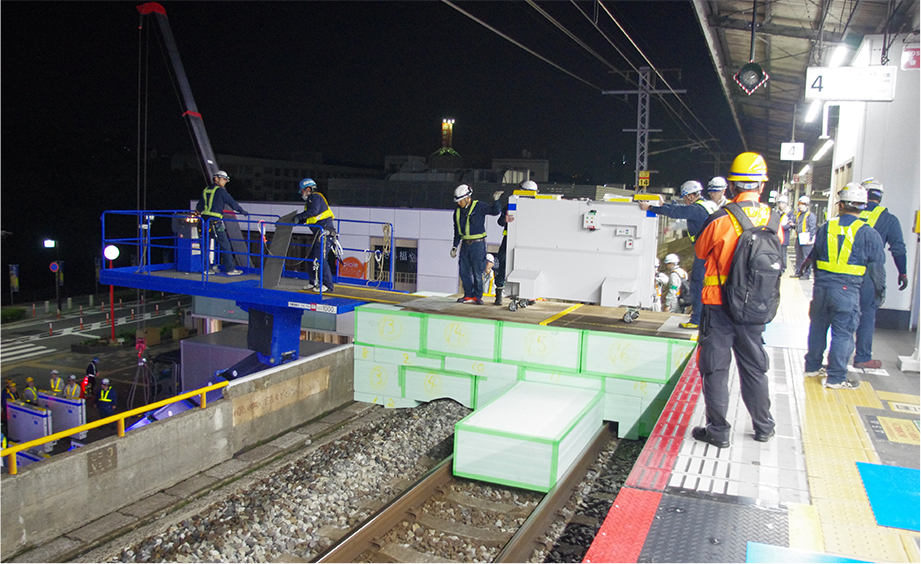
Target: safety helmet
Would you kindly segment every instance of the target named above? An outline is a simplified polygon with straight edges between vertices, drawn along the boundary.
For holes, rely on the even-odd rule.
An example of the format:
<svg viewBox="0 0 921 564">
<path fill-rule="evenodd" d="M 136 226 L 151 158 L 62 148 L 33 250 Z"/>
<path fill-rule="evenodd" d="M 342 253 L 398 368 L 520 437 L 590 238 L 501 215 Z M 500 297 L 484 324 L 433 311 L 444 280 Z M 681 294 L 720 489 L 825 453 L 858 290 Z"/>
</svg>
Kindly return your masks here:
<svg viewBox="0 0 921 564">
<path fill-rule="evenodd" d="M 99 362 L 99 358 L 98 357 L 94 357 L 92 360 L 92 361 L 94 364 Z"/>
<path fill-rule="evenodd" d="M 526 180 L 520 184 L 520 188 L 523 190 L 538 192 L 538 186 L 535 181 L 530 180 Z"/>
<path fill-rule="evenodd" d="M 495 259 L 494 255 L 490 254 L 492 253 L 487 253 L 486 258 L 487 262 L 494 263 L 496 262 Z"/>
<path fill-rule="evenodd" d="M 810 199 L 809 197 L 804 195 L 799 198 L 798 203 L 801 204 L 809 205 L 810 203 Z"/>
<path fill-rule="evenodd" d="M 862 181 L 860 184 L 868 193 L 868 196 L 873 196 L 880 199 L 882 198 L 884 192 L 882 183 L 878 182 L 874 178 L 870 177 Z"/>
<path fill-rule="evenodd" d="M 701 183 L 695 180 L 689 180 L 682 184 L 680 188 L 680 195 L 683 197 L 696 193 L 700 193 L 702 191 L 702 187 Z"/>
<path fill-rule="evenodd" d="M 27 377 L 26 380 L 27 383 L 31 383 L 35 381 L 34 380 L 32 377 Z"/>
<path fill-rule="evenodd" d="M 707 189 L 709 191 L 722 191 L 726 190 L 728 185 L 727 181 L 724 177 L 718 176 L 713 178 L 708 182 Z"/>
<path fill-rule="evenodd" d="M 12 380 L 10 379 L 6 379 L 5 384 L 6 387 L 9 387 L 16 386 L 16 383 Z"/>
<path fill-rule="evenodd" d="M 218 178 L 223 178 L 229 180 L 230 180 L 230 175 L 229 177 L 228 173 L 223 170 L 219 170 L 214 173 L 213 177 Z"/>
<path fill-rule="evenodd" d="M 472 190 L 467 184 L 462 184 L 457 186 L 454 192 L 454 201 L 459 202 L 464 199 L 472 195 Z"/>
<path fill-rule="evenodd" d="M 866 205 L 867 201 L 867 191 L 859 184 L 853 182 L 846 184 L 846 186 L 837 193 L 838 199 L 841 202 L 851 204 L 855 207 L 862 207 Z"/>
<path fill-rule="evenodd" d="M 751 152 L 744 152 L 737 156 L 732 163 L 728 180 L 735 182 L 762 182 L 768 180 L 767 171 L 767 167 L 764 158 L 759 154 Z"/>
<path fill-rule="evenodd" d="M 107 378 L 103 378 L 101 382 L 102 385 L 109 385 L 110 383 L 109 379 Z"/>
<path fill-rule="evenodd" d="M 55 369 L 54 368 L 51 372 L 52 375 L 58 375 L 59 373 L 59 371 Z"/>
<path fill-rule="evenodd" d="M 777 199 L 777 203 L 788 203 L 789 201 L 787 196 L 785 195 L 780 195 Z"/>
<path fill-rule="evenodd" d="M 305 178 L 299 182 L 299 192 L 304 190 L 306 188 L 314 189 L 317 186 L 315 181 L 310 178 Z"/>
<path fill-rule="evenodd" d="M 72 374 L 72 375 L 69 376 L 68 380 L 71 381 L 76 381 L 76 376 Z"/>
<path fill-rule="evenodd" d="M 665 264 L 677 264 L 681 261 L 678 255 L 673 253 L 671 253 L 666 256 L 664 260 Z"/>
</svg>

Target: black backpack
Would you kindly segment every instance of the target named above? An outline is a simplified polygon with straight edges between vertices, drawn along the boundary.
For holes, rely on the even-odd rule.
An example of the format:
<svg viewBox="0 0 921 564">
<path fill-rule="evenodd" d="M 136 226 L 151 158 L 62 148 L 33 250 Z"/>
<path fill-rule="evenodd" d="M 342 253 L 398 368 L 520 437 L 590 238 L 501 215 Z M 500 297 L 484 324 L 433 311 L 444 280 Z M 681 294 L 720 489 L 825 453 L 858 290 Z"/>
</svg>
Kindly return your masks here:
<svg viewBox="0 0 921 564">
<path fill-rule="evenodd" d="M 777 235 L 780 221 L 778 213 L 772 213 L 766 226 L 755 226 L 738 203 L 729 203 L 724 207 L 739 223 L 743 231 L 738 240 L 727 279 L 722 285 L 722 297 L 724 305 L 734 321 L 743 325 L 760 325 L 768 323 L 775 317 L 780 298 L 780 283 L 783 270 L 783 259 L 781 243 Z"/>
<path fill-rule="evenodd" d="M 693 305 L 693 301 L 689 282 L 687 278 L 682 278 L 680 283 L 679 290 L 678 301 L 679 307 L 687 307 Z"/>
</svg>

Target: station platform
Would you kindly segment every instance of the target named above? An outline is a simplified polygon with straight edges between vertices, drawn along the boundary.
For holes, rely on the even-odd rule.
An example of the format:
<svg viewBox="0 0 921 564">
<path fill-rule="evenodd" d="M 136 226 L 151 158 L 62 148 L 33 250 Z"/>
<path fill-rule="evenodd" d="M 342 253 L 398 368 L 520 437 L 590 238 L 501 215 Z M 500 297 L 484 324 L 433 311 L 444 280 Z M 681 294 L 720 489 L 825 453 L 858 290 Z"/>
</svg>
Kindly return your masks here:
<svg viewBox="0 0 921 564">
<path fill-rule="evenodd" d="M 919 373 L 899 371 L 898 356 L 910 356 L 917 345 L 917 333 L 876 330 L 873 357 L 883 361 L 882 370 L 852 370 L 848 377 L 863 382 L 857 390 L 825 390 L 820 378 L 803 378 L 812 283 L 784 277 L 781 290 L 782 302 L 777 316 L 763 335 L 772 365 L 768 373 L 776 436 L 766 443 L 754 442 L 751 420 L 741 399 L 735 360 L 731 370 L 729 416 L 733 426 L 730 447 L 722 449 L 692 439 L 691 430 L 706 423 L 696 354 L 688 365 L 636 463 L 585 556 L 583 562 L 919 562 Z"/>
</svg>

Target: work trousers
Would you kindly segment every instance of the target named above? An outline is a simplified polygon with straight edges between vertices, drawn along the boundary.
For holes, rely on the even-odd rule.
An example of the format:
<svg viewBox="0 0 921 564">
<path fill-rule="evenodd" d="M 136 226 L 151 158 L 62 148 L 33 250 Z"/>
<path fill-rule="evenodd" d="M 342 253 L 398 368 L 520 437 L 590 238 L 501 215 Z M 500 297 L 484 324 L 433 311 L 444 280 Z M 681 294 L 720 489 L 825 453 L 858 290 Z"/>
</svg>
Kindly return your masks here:
<svg viewBox="0 0 921 564">
<path fill-rule="evenodd" d="M 236 269 L 234 261 L 230 242 L 226 232 L 226 227 L 222 220 L 212 219 L 210 222 L 210 230 L 212 237 L 216 240 L 220 253 L 220 262 L 223 264 L 225 271 L 229 272 Z M 214 252 L 218 254 L 218 248 Z"/>
<path fill-rule="evenodd" d="M 859 292 L 859 299 L 860 311 L 859 322 L 856 331 L 856 351 L 854 357 L 854 363 L 866 362 L 872 359 L 872 353 L 873 335 L 875 328 L 876 313 L 878 308 L 875 287 L 869 277 L 865 276 L 864 280 Z"/>
<path fill-rule="evenodd" d="M 815 285 L 809 311 L 810 323 L 808 338 L 808 351 L 805 357 L 805 372 L 814 372 L 821 368 L 826 346 L 827 332 L 831 326 L 831 341 L 828 352 L 827 378 L 829 383 L 840 383 L 846 380 L 848 360 L 854 351 L 855 343 L 854 334 L 858 324 L 860 295 L 858 288 L 838 286 L 830 287 Z"/>
<path fill-rule="evenodd" d="M 503 236 L 498 252 L 495 256 L 497 263 L 494 269 L 495 273 L 494 280 L 496 288 L 504 288 L 506 276 L 506 265 L 507 243 L 507 236 Z"/>
<path fill-rule="evenodd" d="M 693 308 L 690 319 L 690 323 L 700 325 L 702 306 L 702 290 L 705 272 L 705 260 L 700 259 L 695 256 L 694 262 L 692 268 L 689 282 Z"/>
<path fill-rule="evenodd" d="M 332 247 L 333 237 L 329 231 L 324 237 L 321 231 L 317 230 L 314 235 L 314 240 L 310 250 L 308 258 L 313 261 L 310 267 L 310 280 L 312 284 L 317 285 L 317 269 L 322 269 L 322 283 L 327 287 L 327 291 L 332 291 L 334 288 L 332 276 L 332 269 L 326 259 Z M 323 238 L 323 244 L 319 241 Z"/>
<path fill-rule="evenodd" d="M 785 244 L 781 247 L 783 252 L 781 253 L 782 259 L 782 267 L 781 274 L 785 273 L 788 267 L 788 250 L 789 244 Z"/>
<path fill-rule="evenodd" d="M 459 267 L 460 275 L 464 291 L 464 297 L 472 297 L 482 299 L 483 291 L 483 279 L 482 274 L 485 270 L 486 266 L 486 243 L 485 238 L 474 240 L 465 240 L 461 242 L 459 257 Z"/>
<path fill-rule="evenodd" d="M 800 245 L 797 241 L 795 244 L 795 266 L 797 273 L 806 258 L 812 250 L 814 245 Z M 802 278 L 808 278 L 810 275 L 812 267 L 811 261 L 809 261 L 802 273 Z"/>
<path fill-rule="evenodd" d="M 727 418 L 729 401 L 728 392 L 728 381 L 731 357 L 734 353 L 739 374 L 742 399 L 751 417 L 754 431 L 763 435 L 770 434 L 775 425 L 770 410 L 769 384 L 766 374 L 769 364 L 768 357 L 764 349 L 762 337 L 765 325 L 745 325 L 735 324 L 722 305 L 704 304 L 702 311 L 699 339 L 699 351 L 698 364 L 702 380 L 708 433 L 718 441 L 729 440 L 731 426 Z"/>
</svg>

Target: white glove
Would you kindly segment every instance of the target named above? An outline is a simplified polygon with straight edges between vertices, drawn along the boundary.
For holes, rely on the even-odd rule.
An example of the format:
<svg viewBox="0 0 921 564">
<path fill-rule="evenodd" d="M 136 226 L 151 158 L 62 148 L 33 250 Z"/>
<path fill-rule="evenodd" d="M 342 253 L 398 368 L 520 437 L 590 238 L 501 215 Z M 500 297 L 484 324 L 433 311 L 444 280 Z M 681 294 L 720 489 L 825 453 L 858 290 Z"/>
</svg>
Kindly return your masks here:
<svg viewBox="0 0 921 564">
<path fill-rule="evenodd" d="M 452 247 L 450 254 L 451 258 L 456 258 L 457 254 L 457 247 Z"/>
<path fill-rule="evenodd" d="M 504 192 L 502 191 L 497 191 L 493 193 L 493 197 L 494 201 L 497 201 L 503 196 Z"/>
</svg>

